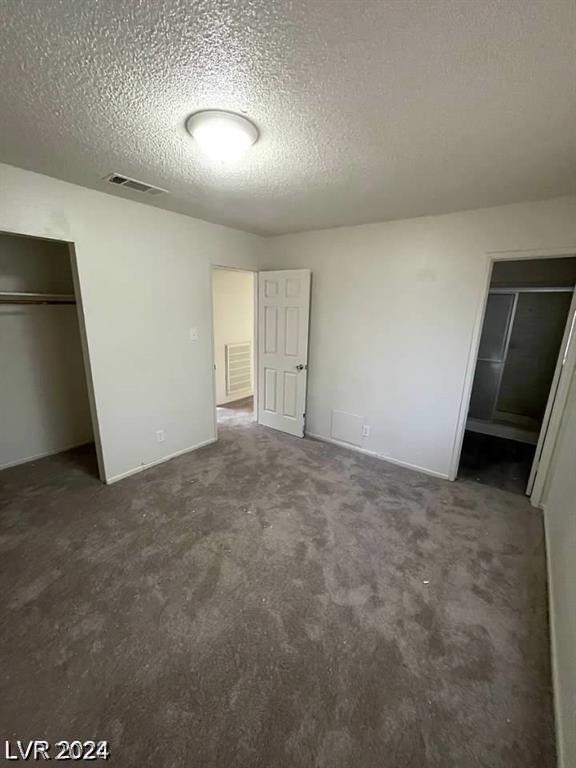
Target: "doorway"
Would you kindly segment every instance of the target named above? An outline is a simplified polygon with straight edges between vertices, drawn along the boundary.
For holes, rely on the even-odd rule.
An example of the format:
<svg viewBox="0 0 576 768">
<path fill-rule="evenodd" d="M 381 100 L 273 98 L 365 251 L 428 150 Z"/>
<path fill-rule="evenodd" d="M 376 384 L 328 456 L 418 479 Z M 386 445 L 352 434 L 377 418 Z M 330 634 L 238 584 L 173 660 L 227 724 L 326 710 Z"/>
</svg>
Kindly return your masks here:
<svg viewBox="0 0 576 768">
<path fill-rule="evenodd" d="M 213 342 L 214 350 L 214 386 L 216 410 L 216 426 L 246 426 L 256 423 L 301 438 L 305 435 L 309 324 L 311 292 L 311 271 L 306 269 L 278 270 L 255 272 L 224 267 L 212 267 Z"/>
<path fill-rule="evenodd" d="M 520 494 L 531 493 L 569 339 L 574 312 L 574 287 L 576 283 L 576 257 L 497 261 L 493 267 L 485 311 L 460 461 L 458 476 Z"/>
<path fill-rule="evenodd" d="M 74 254 L 70 243 L 16 234 L 0 233 L 0 358 L 3 362 L 0 407 L 0 469 L 4 470 L 48 457 L 55 474 L 64 465 L 72 465 L 80 471 L 98 477 L 97 434 L 92 417 L 84 332 Z"/>
<path fill-rule="evenodd" d="M 255 272 L 236 269 L 213 267 L 212 273 L 213 334 L 214 344 L 214 374 L 216 417 L 218 426 L 248 426 L 255 421 Z"/>
</svg>

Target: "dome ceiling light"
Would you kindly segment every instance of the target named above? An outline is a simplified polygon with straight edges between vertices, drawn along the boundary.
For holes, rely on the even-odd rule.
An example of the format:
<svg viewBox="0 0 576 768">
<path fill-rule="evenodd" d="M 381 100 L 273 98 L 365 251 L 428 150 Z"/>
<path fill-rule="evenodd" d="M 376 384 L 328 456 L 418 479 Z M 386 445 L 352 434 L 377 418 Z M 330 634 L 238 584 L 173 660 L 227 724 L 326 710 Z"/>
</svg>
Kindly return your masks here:
<svg viewBox="0 0 576 768">
<path fill-rule="evenodd" d="M 247 118 L 238 114 L 221 110 L 203 110 L 190 115 L 186 121 L 186 129 L 198 145 L 202 152 L 215 160 L 226 161 L 233 161 L 238 159 L 258 140 L 259 134 L 258 128 Z"/>
</svg>

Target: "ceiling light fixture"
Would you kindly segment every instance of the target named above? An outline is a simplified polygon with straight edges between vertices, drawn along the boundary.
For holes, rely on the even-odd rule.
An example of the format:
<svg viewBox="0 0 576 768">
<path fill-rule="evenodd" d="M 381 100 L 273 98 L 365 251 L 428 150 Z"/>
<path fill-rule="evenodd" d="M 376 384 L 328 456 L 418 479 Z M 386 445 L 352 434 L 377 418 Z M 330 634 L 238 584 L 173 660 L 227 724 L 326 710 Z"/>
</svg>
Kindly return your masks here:
<svg viewBox="0 0 576 768">
<path fill-rule="evenodd" d="M 259 134 L 258 128 L 248 119 L 238 114 L 221 110 L 203 110 L 189 116 L 186 122 L 186 129 L 199 146 L 201 150 L 213 159 L 227 161 L 233 161 L 238 159 L 258 140 Z"/>
</svg>

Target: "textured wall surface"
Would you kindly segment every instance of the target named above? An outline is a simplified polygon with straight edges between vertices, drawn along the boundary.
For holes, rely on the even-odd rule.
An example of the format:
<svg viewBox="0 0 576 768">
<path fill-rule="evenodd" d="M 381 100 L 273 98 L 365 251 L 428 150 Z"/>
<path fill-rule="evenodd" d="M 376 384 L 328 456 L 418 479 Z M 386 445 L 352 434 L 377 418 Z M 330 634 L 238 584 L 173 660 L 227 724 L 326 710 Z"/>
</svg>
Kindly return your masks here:
<svg viewBox="0 0 576 768">
<path fill-rule="evenodd" d="M 512 258 L 517 252 L 566 246 L 573 249 L 576 243 L 576 197 L 433 217 L 289 235 L 266 240 L 265 263 L 268 268 L 310 268 L 312 272 L 312 298 L 307 413 L 307 431 L 325 438 L 330 437 L 332 409 L 359 415 L 372 428 L 362 447 L 386 458 L 446 476 L 450 474 L 460 422 L 468 405 L 463 398 L 467 372 L 475 367 L 474 337 L 479 330 L 488 273 L 488 251 L 509 251 Z"/>
<path fill-rule="evenodd" d="M 15 168 L 0 165 L 0 230 L 74 242 L 98 422 L 93 424 L 102 441 L 101 471 L 109 481 L 215 438 L 210 276 L 210 264 L 257 269 L 262 238 L 120 199 Z M 164 430 L 164 442 L 157 442 L 157 430 Z M 191 341 L 190 328 L 197 330 L 198 340 Z"/>
<path fill-rule="evenodd" d="M 221 404 L 234 401 L 253 394 L 253 388 L 230 395 L 226 393 L 226 344 L 250 342 L 254 350 L 253 338 L 254 334 L 254 308 L 255 290 L 253 273 L 234 270 L 215 269 L 212 273 L 215 377 L 216 393 L 216 403 Z M 252 370 L 252 380 L 254 383 L 254 370 Z"/>
<path fill-rule="evenodd" d="M 165 0 L 161 2 L 50 0 L 0 0 L 0 161 L 108 191 L 115 189 L 100 179 L 113 170 L 169 189 L 170 195 L 148 198 L 117 190 L 113 193 L 257 232 L 274 233 L 408 217 L 567 194 L 575 189 L 576 134 L 575 61 L 576 7 L 572 0 L 485 0 L 481 2 L 402 0 L 243 0 Z M 201 156 L 183 127 L 186 116 L 197 110 L 216 107 L 245 112 L 260 126 L 261 139 L 237 167 L 217 167 Z"/>
</svg>

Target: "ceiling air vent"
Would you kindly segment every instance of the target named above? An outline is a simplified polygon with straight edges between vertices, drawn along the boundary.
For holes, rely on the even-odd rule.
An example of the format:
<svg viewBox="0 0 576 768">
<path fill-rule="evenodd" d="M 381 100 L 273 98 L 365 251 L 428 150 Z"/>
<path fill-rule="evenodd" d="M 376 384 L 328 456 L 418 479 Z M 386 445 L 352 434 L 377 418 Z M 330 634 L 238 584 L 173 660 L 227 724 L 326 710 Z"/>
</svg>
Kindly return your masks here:
<svg viewBox="0 0 576 768">
<path fill-rule="evenodd" d="M 112 173 L 105 177 L 105 180 L 112 184 L 135 191 L 150 195 L 155 195 L 168 192 L 167 190 L 160 188 L 151 185 L 116 173 Z"/>
</svg>

